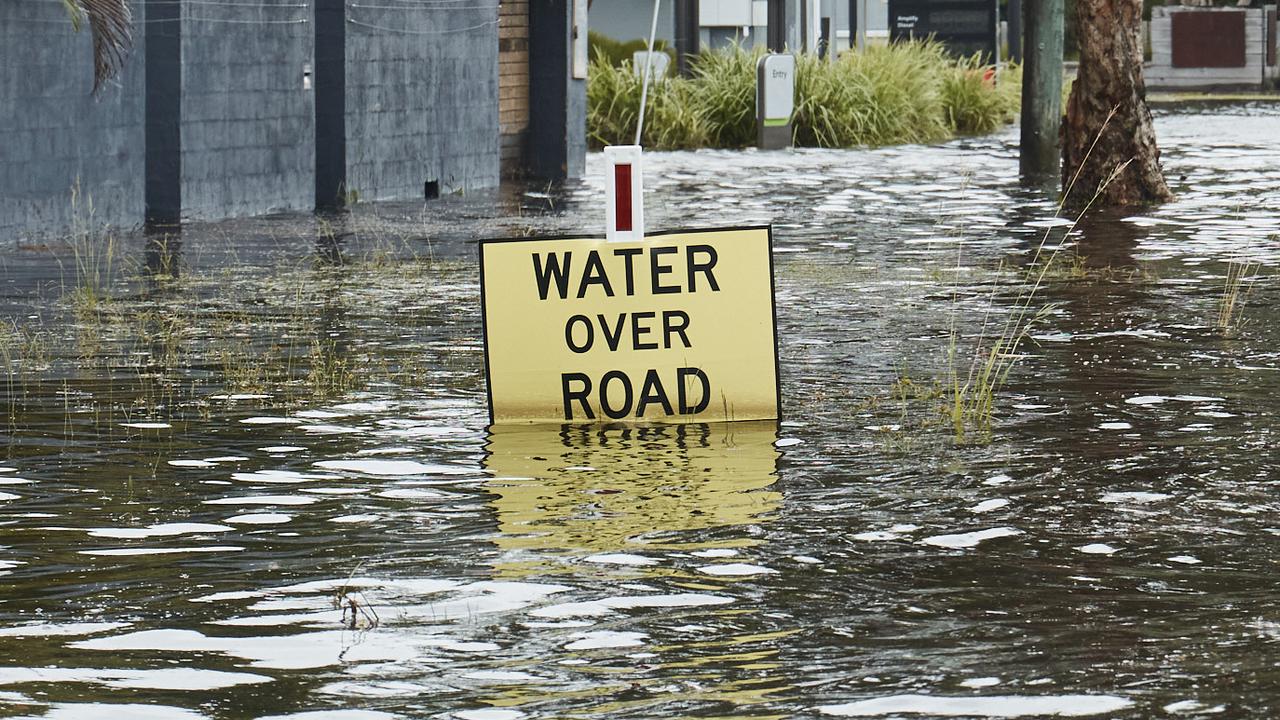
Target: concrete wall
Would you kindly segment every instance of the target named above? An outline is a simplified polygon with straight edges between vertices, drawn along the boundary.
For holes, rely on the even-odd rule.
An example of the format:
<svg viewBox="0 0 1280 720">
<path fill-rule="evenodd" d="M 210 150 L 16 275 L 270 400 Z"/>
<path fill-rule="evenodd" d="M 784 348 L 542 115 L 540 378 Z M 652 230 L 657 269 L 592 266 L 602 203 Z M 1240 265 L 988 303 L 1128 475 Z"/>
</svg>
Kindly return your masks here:
<svg viewBox="0 0 1280 720">
<path fill-rule="evenodd" d="M 425 182 L 436 182 L 440 193 L 497 185 L 500 173 L 498 106 L 498 7 L 478 0 L 459 6 L 408 4 L 403 8 L 383 9 L 391 3 L 366 0 L 347 4 L 346 75 L 347 188 L 367 200 L 423 197 Z"/>
<path fill-rule="evenodd" d="M 117 84 L 105 88 L 98 99 L 90 96 L 92 85 L 91 39 L 87 29 L 74 33 L 65 10 L 58 2 L 0 2 L 0 247 L 47 230 L 62 232 L 75 223 L 70 190 L 78 179 L 84 199 L 79 210 L 80 220 L 87 221 L 89 200 L 93 207 L 93 222 L 132 227 L 142 220 L 144 187 L 143 86 L 140 65 L 143 38 L 137 38 L 137 49 Z"/>
<path fill-rule="evenodd" d="M 261 8 L 206 4 L 183 6 L 182 35 L 181 153 L 182 215 L 188 218 L 212 218 L 250 215 L 273 211 L 310 209 L 314 203 L 314 91 L 304 87 L 304 69 L 312 65 L 313 30 L 310 7 L 296 0 L 272 0 Z"/>
<path fill-rule="evenodd" d="M 283 210 L 306 210 L 336 199 L 341 188 L 365 200 L 422 198 L 430 183 L 438 193 L 497 185 L 500 175 L 498 3 L 490 0 L 391 3 L 371 0 L 265 0 L 261 3 L 135 1 L 135 47 L 119 80 L 95 99 L 91 95 L 91 36 L 73 33 L 63 7 L 55 0 L 0 0 L 0 244 L 26 235 L 63 234 L 72 225 L 71 186 L 77 181 L 96 209 L 92 223 L 133 227 L 146 220 L 165 224 L 188 218 L 214 219 Z M 537 80 L 529 74 L 526 105 L 544 142 L 524 161 L 532 174 L 551 178 L 580 176 L 585 163 L 585 80 L 571 76 L 571 4 L 565 0 L 528 0 L 528 13 L 545 28 L 537 43 L 530 37 L 527 63 L 538 66 Z"/>
</svg>

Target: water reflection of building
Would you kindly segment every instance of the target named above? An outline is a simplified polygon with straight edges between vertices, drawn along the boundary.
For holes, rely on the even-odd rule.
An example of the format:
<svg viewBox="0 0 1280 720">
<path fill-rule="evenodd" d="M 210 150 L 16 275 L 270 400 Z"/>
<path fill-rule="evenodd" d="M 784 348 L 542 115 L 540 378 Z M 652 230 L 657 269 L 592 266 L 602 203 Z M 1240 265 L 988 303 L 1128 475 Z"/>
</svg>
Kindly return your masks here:
<svg viewBox="0 0 1280 720">
<path fill-rule="evenodd" d="M 504 551 L 542 551 L 580 554 L 702 547 L 705 543 L 695 533 L 714 528 L 755 523 L 780 506 L 781 494 L 770 489 L 776 478 L 775 422 L 630 427 L 556 426 L 495 426 L 490 434 L 485 465 L 494 476 L 489 485 L 501 532 L 496 541 Z M 505 569 L 521 574 L 519 568 L 508 565 Z"/>
</svg>

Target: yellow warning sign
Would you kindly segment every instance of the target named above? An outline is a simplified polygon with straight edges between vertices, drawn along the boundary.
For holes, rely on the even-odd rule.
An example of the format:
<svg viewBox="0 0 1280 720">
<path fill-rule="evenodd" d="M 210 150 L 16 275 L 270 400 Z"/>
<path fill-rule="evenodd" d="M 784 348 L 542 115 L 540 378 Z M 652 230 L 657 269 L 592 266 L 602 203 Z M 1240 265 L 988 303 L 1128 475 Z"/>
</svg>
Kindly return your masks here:
<svg viewBox="0 0 1280 720">
<path fill-rule="evenodd" d="M 534 422 L 693 422 L 775 419 L 779 416 L 778 382 L 770 230 L 766 227 L 653 234 L 638 242 L 607 242 L 597 239 L 525 239 L 486 241 L 480 245 L 483 311 L 490 412 L 493 423 Z"/>
</svg>

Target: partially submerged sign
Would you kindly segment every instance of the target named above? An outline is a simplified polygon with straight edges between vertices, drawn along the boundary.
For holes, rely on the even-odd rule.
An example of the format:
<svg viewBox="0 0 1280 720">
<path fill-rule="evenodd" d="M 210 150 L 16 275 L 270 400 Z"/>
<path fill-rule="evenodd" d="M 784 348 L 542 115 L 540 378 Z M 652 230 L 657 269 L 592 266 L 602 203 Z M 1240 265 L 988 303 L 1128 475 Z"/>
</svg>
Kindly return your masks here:
<svg viewBox="0 0 1280 720">
<path fill-rule="evenodd" d="M 794 111 L 794 92 L 796 73 L 796 57 L 789 54 L 769 54 L 760 58 L 757 65 L 757 112 L 758 146 L 762 149 L 777 149 L 790 147 L 792 143 L 792 118 Z"/>
<path fill-rule="evenodd" d="M 483 241 L 480 246 L 483 315 L 490 414 L 494 423 L 543 422 L 675 422 L 777 419 L 779 403 L 770 231 L 767 227 L 650 234 L 642 240 L 613 243 L 598 239 L 522 239 Z"/>
</svg>

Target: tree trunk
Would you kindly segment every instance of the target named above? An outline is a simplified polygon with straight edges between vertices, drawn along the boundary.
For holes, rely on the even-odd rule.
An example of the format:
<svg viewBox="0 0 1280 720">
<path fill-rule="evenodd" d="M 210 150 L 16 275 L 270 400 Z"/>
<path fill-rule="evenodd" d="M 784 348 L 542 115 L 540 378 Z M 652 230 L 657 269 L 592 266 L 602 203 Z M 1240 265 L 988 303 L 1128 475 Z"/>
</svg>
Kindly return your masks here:
<svg viewBox="0 0 1280 720">
<path fill-rule="evenodd" d="M 1079 47 L 1079 70 L 1068 101 L 1063 127 L 1063 188 L 1068 204 L 1079 208 L 1093 202 L 1095 206 L 1119 206 L 1168 201 L 1173 197 L 1166 184 L 1159 165 L 1159 155 L 1151 115 L 1146 103 L 1143 73 L 1144 51 L 1141 39 L 1142 0 L 1077 0 L 1075 18 Z"/>
</svg>

